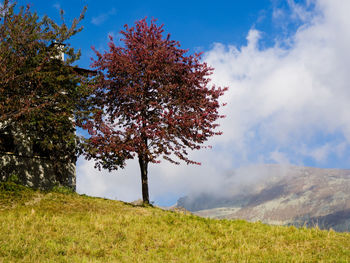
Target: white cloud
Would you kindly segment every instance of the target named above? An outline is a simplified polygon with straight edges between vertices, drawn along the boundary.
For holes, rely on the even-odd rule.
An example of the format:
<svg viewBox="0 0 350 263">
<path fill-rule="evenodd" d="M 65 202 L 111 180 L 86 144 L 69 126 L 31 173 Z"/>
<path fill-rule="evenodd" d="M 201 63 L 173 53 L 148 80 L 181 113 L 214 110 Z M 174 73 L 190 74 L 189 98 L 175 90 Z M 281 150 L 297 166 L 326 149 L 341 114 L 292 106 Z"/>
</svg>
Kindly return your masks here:
<svg viewBox="0 0 350 263">
<path fill-rule="evenodd" d="M 284 17 L 285 15 L 285 13 L 283 9 L 279 8 L 275 8 L 273 9 L 272 18 L 275 19 L 279 19 Z"/>
<path fill-rule="evenodd" d="M 57 10 L 60 11 L 62 9 L 60 3 L 56 3 L 52 6 Z"/>
<path fill-rule="evenodd" d="M 330 153 L 330 144 L 327 143 L 323 145 L 322 146 L 315 149 L 310 153 L 310 156 L 314 158 L 317 162 L 322 162 L 326 160 Z"/>
<path fill-rule="evenodd" d="M 116 14 L 116 10 L 117 9 L 113 8 L 111 10 L 105 13 L 104 13 L 92 18 L 91 21 L 91 23 L 95 25 L 99 25 L 103 24 L 106 20 L 108 20 L 109 17 L 115 14 Z"/>
<path fill-rule="evenodd" d="M 340 158 L 349 149 L 350 139 L 350 76 L 349 72 L 350 64 L 350 17 L 347 12 L 350 8 L 350 0 L 317 0 L 309 1 L 307 7 L 289 1 L 294 16 L 303 22 L 296 32 L 283 40 L 279 39 L 274 46 L 261 50 L 259 46 L 259 41 L 263 34 L 253 28 L 247 35 L 248 44 L 240 47 L 217 43 L 205 54 L 204 59 L 216 69 L 211 81 L 218 85 L 231 87 L 222 100 L 229 104 L 222 111 L 227 117 L 220 122 L 223 135 L 212 139 L 213 150 L 203 150 L 192 154 L 193 158 L 203 163 L 201 167 L 184 165 L 174 166 L 165 162 L 150 167 L 150 192 L 152 200 L 159 200 L 168 195 L 180 196 L 188 192 L 203 191 L 223 192 L 259 178 L 250 172 L 238 172 L 236 176 L 228 176 L 234 167 L 255 163 L 277 162 L 286 164 L 290 163 L 302 165 L 305 158 L 312 158 L 316 163 L 325 164 L 332 155 Z M 125 171 L 114 172 L 115 176 L 99 176 L 89 162 L 83 161 L 79 163 L 78 176 L 78 190 L 96 195 L 102 195 L 130 201 L 141 197 L 141 189 L 137 162 L 130 162 Z M 281 11 L 275 11 L 276 18 L 285 14 Z M 310 4 L 315 5 L 310 11 Z"/>
<path fill-rule="evenodd" d="M 287 0 L 287 1 L 292 12 L 291 15 L 291 17 L 295 19 L 300 20 L 303 22 L 308 22 L 314 15 L 315 10 L 309 11 L 305 7 L 307 7 L 311 5 L 314 1 L 306 1 L 306 6 L 305 5 L 296 3 L 294 0 Z"/>
<path fill-rule="evenodd" d="M 141 186 L 139 176 L 138 168 L 135 163 L 129 162 L 128 164 L 127 175 L 124 170 L 111 173 L 105 170 L 99 171 L 93 167 L 95 163 L 80 159 L 77 166 L 77 193 L 84 193 L 93 196 L 99 196 L 108 198 L 128 201 L 132 201 L 140 198 L 141 191 Z"/>
<path fill-rule="evenodd" d="M 225 135 L 217 140 L 224 142 L 240 145 L 244 142 L 243 148 L 250 147 L 252 140 L 249 135 L 252 131 L 259 134 L 260 143 L 272 143 L 279 146 L 288 147 L 302 143 L 307 143 L 319 132 L 331 134 L 337 132 L 343 134 L 349 142 L 350 136 L 349 99 L 350 95 L 348 86 L 350 75 L 346 73 L 350 65 L 348 47 L 350 43 L 349 38 L 350 34 L 349 27 L 339 26 L 350 22 L 343 10 L 350 7 L 350 1 L 318 1 L 316 7 L 324 11 L 322 15 L 316 16 L 307 24 L 303 24 L 292 38 L 284 40 L 294 44 L 288 49 L 282 48 L 279 44 L 264 50 L 258 48 L 258 34 L 255 30 L 251 30 L 248 35 L 248 45 L 243 47 L 227 46 L 220 44 L 215 44 L 212 50 L 206 53 L 205 60 L 217 70 L 212 78 L 214 83 L 230 86 L 230 91 L 224 96 L 228 104 L 224 112 L 228 117 L 223 121 L 222 125 Z M 343 13 L 344 21 L 338 16 Z"/>
<path fill-rule="evenodd" d="M 286 154 L 283 153 L 277 150 L 276 150 L 270 153 L 270 159 L 276 163 L 281 164 L 286 164 L 286 165 L 290 164 L 290 163 L 286 155 Z"/>
<path fill-rule="evenodd" d="M 322 164 L 326 162 L 329 157 L 333 155 L 337 158 L 341 158 L 345 155 L 346 150 L 349 146 L 347 142 L 346 141 L 338 142 L 334 142 L 330 141 L 332 142 L 324 142 L 324 144 L 315 147 L 311 147 L 304 144 L 299 149 L 300 153 L 304 156 L 313 158 L 315 160 L 319 163 Z"/>
</svg>

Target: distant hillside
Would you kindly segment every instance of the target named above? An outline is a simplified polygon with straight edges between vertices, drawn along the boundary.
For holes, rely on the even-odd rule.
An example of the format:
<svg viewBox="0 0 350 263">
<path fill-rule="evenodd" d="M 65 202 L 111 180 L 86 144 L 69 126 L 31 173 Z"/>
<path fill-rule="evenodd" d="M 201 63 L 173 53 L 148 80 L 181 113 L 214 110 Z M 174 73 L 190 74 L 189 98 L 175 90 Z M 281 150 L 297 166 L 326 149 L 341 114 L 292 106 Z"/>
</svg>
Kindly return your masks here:
<svg viewBox="0 0 350 263">
<path fill-rule="evenodd" d="M 266 180 L 262 181 L 260 185 L 251 191 L 232 192 L 232 194 L 224 197 L 218 197 L 213 194 L 205 194 L 190 196 L 182 198 L 178 201 L 178 205 L 201 216 L 214 218 L 243 219 L 250 221 L 259 221 L 270 224 L 283 225 L 312 226 L 317 225 L 321 228 L 326 229 L 332 228 L 338 231 L 350 231 L 350 170 L 312 168 L 291 166 L 285 167 L 277 165 L 265 165 L 258 168 L 266 174 Z"/>
<path fill-rule="evenodd" d="M 198 217 L 190 214 L 162 210 L 158 208 L 137 206 L 122 202 L 73 194 L 61 189 L 48 193 L 34 191 L 8 183 L 0 185 L 0 262 L 111 262 L 304 262 L 347 262 L 350 258 L 350 234 L 314 229 L 274 226 L 270 226 L 259 223 L 250 223 L 240 220 L 217 220 Z"/>
</svg>

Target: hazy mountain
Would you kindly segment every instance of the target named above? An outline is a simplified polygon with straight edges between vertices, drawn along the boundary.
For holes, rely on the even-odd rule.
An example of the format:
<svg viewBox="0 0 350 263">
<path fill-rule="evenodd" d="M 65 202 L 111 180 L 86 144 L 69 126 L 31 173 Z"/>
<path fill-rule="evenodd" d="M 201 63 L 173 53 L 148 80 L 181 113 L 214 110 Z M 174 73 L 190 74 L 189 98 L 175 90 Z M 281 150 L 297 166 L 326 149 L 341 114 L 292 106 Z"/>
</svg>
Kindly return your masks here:
<svg viewBox="0 0 350 263">
<path fill-rule="evenodd" d="M 204 193 L 191 195 L 179 199 L 177 205 L 197 214 L 201 216 L 216 218 L 238 219 L 245 219 L 249 221 L 261 221 L 269 224 L 288 225 L 288 224 L 313 226 L 317 224 L 321 228 L 327 229 L 332 228 L 338 231 L 350 231 L 350 170 L 332 169 L 325 169 L 305 167 L 270 165 L 264 165 L 254 170 L 265 173 L 265 180 L 261 180 L 256 183 L 252 182 L 250 187 L 246 185 L 238 186 L 230 193 L 224 195 L 216 193 Z"/>
</svg>

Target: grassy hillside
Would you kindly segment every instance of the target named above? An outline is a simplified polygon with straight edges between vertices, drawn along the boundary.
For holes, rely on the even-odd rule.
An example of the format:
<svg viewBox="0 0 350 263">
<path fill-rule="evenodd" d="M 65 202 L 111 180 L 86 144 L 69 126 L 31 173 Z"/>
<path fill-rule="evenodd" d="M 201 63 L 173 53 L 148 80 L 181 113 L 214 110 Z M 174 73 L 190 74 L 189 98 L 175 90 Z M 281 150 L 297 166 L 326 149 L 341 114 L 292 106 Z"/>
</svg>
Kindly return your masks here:
<svg viewBox="0 0 350 263">
<path fill-rule="evenodd" d="M 316 229 L 270 226 L 259 223 L 248 223 L 240 220 L 234 221 L 206 219 L 188 214 L 166 211 L 151 207 L 139 207 L 121 202 L 66 193 L 54 192 L 44 193 L 9 184 L 0 184 L 0 262 L 350 262 L 350 234 Z"/>
</svg>

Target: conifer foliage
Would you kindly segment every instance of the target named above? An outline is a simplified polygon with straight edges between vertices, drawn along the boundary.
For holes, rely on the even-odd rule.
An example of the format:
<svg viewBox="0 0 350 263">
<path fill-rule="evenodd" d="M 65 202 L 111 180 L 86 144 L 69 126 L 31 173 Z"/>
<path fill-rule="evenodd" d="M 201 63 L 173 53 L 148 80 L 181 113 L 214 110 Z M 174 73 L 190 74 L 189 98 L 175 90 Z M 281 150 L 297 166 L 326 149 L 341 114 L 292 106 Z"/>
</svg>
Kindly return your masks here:
<svg viewBox="0 0 350 263">
<path fill-rule="evenodd" d="M 64 21 L 62 9 L 61 12 L 62 23 L 58 24 L 47 16 L 39 17 L 37 13 L 32 11 L 30 6 L 20 6 L 7 0 L 3 0 L 0 6 L 0 124 L 12 130 L 19 130 L 39 148 L 41 152 L 45 153 L 46 157 L 57 162 L 65 162 L 75 157 L 76 145 L 76 138 L 72 121 L 73 114 L 79 109 L 80 98 L 88 93 L 86 88 L 82 83 L 82 77 L 77 74 L 71 65 L 79 58 L 80 52 L 71 47 L 68 40 L 83 29 L 77 25 L 84 18 L 85 7 L 79 18 L 74 19 L 70 27 Z M 58 58 L 62 51 L 66 56 L 65 62 Z"/>
<path fill-rule="evenodd" d="M 82 127 L 88 130 L 91 137 L 86 141 L 85 150 L 87 159 L 96 159 L 96 167 L 112 170 L 124 167 L 127 159 L 138 158 L 141 172 L 142 192 L 144 203 L 149 203 L 148 182 L 148 163 L 160 163 L 160 157 L 177 165 L 181 159 L 188 164 L 200 164 L 189 159 L 187 149 L 196 150 L 207 146 L 202 145 L 209 137 L 222 134 L 216 130 L 218 125 L 214 122 L 224 117 L 217 112 L 220 106 L 218 99 L 228 89 L 209 85 L 210 79 L 213 69 L 206 64 L 200 61 L 201 54 L 185 55 L 188 51 L 180 48 L 179 42 L 170 39 L 170 35 L 163 36 L 164 30 L 163 25 L 158 26 L 154 18 L 148 23 L 146 18 L 135 23 L 133 27 L 126 25 L 124 31 L 121 31 L 123 45 L 117 46 L 110 36 L 109 51 L 102 54 L 95 50 L 97 57 L 92 66 L 98 70 L 100 74 L 95 80 L 93 101 L 94 109 L 90 119 L 81 122 Z"/>
</svg>

